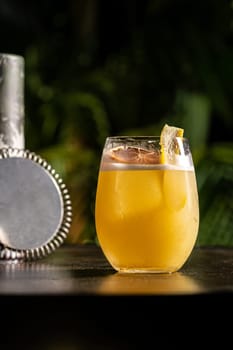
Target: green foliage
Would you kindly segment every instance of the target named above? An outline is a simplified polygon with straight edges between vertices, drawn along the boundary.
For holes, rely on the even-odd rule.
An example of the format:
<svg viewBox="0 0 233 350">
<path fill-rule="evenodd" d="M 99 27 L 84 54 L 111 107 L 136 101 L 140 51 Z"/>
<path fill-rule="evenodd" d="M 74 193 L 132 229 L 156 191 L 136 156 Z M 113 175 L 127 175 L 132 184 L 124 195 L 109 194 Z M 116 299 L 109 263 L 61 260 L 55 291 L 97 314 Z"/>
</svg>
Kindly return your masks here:
<svg viewBox="0 0 233 350">
<path fill-rule="evenodd" d="M 231 144 L 216 145 L 206 151 L 206 155 L 197 167 L 197 175 L 199 192 L 200 210 L 200 218 L 201 216 L 199 235 L 197 243 L 199 245 L 220 245 L 233 246 L 233 234 L 232 230 L 233 224 L 233 204 L 232 200 L 233 196 L 233 143 Z"/>
<path fill-rule="evenodd" d="M 164 123 L 183 127 L 191 145 L 198 183 L 200 206 L 200 229 L 197 245 L 233 245 L 232 218 L 232 183 L 233 179 L 232 148 L 233 111 L 232 98 L 233 73 L 232 68 L 233 55 L 232 42 L 232 8 L 230 2 L 214 0 L 188 2 L 183 0 L 171 1 L 148 0 L 144 2 L 104 2 L 60 1 L 55 4 L 53 0 L 46 2 L 32 3 L 28 9 L 28 15 L 37 13 L 41 29 L 32 26 L 32 34 L 23 27 L 18 33 L 18 44 L 26 45 L 18 51 L 25 56 L 25 78 L 26 146 L 48 159 L 65 180 L 71 192 L 74 208 L 74 226 L 71 241 L 96 242 L 94 219 L 94 204 L 99 162 L 105 137 L 115 134 L 159 134 Z M 8 52 L 10 43 L 16 44 L 15 37 L 2 43 Z M 28 22 L 23 13 L 21 23 Z M 20 12 L 16 17 L 20 20 Z M 15 3 L 11 0 L 9 6 Z"/>
</svg>

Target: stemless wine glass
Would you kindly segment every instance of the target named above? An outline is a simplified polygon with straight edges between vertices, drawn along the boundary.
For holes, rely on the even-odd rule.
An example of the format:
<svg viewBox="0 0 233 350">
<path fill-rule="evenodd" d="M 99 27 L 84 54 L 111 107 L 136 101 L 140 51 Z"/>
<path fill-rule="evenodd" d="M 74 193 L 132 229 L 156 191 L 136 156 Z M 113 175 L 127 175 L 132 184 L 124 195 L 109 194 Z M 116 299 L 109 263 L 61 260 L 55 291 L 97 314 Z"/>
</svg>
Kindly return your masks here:
<svg viewBox="0 0 233 350">
<path fill-rule="evenodd" d="M 194 247 L 198 235 L 199 219 L 199 207 L 197 185 L 194 167 L 188 139 L 177 137 L 173 139 L 173 145 L 170 149 L 165 164 L 162 160 L 161 152 L 160 137 L 152 136 L 114 136 L 106 139 L 102 155 L 99 171 L 96 196 L 95 213 L 96 232 L 99 243 L 108 261 L 116 271 L 134 273 L 146 272 L 161 273 L 171 273 L 180 269 L 188 259 Z"/>
</svg>

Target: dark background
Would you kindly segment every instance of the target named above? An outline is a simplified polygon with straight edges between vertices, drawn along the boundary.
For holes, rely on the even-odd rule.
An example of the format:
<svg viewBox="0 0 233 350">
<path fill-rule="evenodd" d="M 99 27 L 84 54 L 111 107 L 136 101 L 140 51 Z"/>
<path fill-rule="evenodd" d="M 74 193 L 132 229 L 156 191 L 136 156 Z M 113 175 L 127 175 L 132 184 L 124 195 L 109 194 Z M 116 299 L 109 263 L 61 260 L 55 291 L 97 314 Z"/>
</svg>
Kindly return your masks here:
<svg viewBox="0 0 233 350">
<path fill-rule="evenodd" d="M 197 245 L 233 245 L 233 203 L 233 142 L 232 138 L 233 124 L 233 35 L 232 2 L 223 0 L 188 1 L 180 0 L 111 1 L 103 0 L 51 0 L 33 1 L 0 0 L 0 31 L 1 35 L 0 52 L 23 55 L 25 62 L 25 131 L 26 147 L 38 153 L 52 163 L 69 187 L 73 204 L 73 222 L 69 242 L 96 242 L 94 219 L 94 204 L 99 162 L 105 138 L 110 135 L 129 134 L 159 135 L 164 123 L 182 127 L 191 144 L 198 182 L 201 221 Z"/>
</svg>

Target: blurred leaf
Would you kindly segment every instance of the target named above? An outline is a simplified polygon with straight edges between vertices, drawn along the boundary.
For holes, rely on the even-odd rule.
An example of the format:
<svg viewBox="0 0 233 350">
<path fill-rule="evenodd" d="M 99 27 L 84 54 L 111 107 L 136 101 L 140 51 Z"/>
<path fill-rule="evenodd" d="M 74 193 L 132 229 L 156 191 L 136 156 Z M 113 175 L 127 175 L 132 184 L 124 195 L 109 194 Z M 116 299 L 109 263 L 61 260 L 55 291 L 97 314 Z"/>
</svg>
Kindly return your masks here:
<svg viewBox="0 0 233 350">
<path fill-rule="evenodd" d="M 66 132 L 72 135 L 73 138 L 81 139 L 85 139 L 87 143 L 92 144 L 95 140 L 97 145 L 102 146 L 109 132 L 109 125 L 106 111 L 104 105 L 98 97 L 90 93 L 82 92 L 78 92 L 73 94 L 69 94 L 66 98 L 65 112 L 66 114 L 67 127 Z"/>
<path fill-rule="evenodd" d="M 194 153 L 196 149 L 203 148 L 206 144 L 208 137 L 210 121 L 210 117 L 211 107 L 209 99 L 204 95 L 197 93 L 192 93 L 184 91 L 178 91 L 177 95 L 175 108 L 177 116 L 180 121 L 180 125 L 184 128 L 185 134 L 188 138 L 193 151 Z"/>
<path fill-rule="evenodd" d="M 200 162 L 196 170 L 199 193 L 200 211 L 200 227 L 197 245 L 222 245 L 233 246 L 233 200 L 232 202 L 233 194 L 233 144 L 227 145 L 216 145 L 208 151 L 205 158 Z"/>
</svg>

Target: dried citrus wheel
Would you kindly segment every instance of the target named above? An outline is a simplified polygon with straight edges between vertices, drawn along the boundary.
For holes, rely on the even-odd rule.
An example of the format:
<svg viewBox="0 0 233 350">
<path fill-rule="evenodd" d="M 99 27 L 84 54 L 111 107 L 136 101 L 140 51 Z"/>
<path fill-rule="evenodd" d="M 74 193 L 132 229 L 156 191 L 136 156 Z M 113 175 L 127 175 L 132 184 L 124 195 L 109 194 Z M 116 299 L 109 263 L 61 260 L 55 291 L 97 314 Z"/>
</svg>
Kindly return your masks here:
<svg viewBox="0 0 233 350">
<path fill-rule="evenodd" d="M 184 129 L 178 127 L 172 126 L 167 125 L 169 124 L 165 124 L 161 132 L 160 136 L 161 156 L 160 161 L 162 164 L 169 163 L 173 160 L 174 150 L 174 142 L 176 137 L 183 137 L 184 131 Z"/>
<path fill-rule="evenodd" d="M 150 151 L 142 148 L 129 146 L 127 147 L 118 147 L 112 150 L 111 151 L 111 158 L 115 160 L 114 161 L 123 163 L 134 164 L 158 164 L 159 162 L 159 155 L 158 153 L 154 151 Z"/>
</svg>

